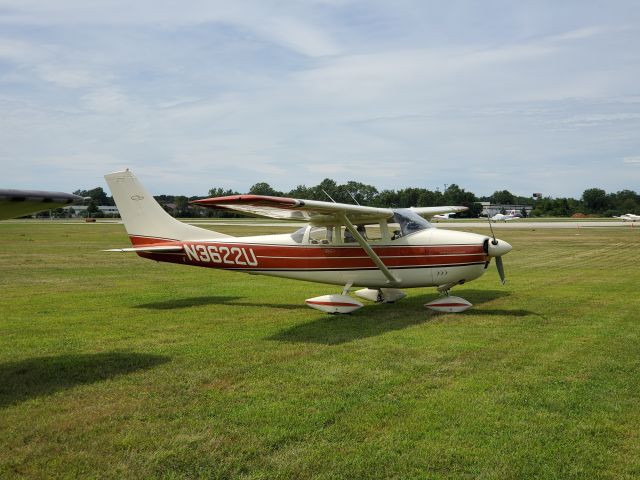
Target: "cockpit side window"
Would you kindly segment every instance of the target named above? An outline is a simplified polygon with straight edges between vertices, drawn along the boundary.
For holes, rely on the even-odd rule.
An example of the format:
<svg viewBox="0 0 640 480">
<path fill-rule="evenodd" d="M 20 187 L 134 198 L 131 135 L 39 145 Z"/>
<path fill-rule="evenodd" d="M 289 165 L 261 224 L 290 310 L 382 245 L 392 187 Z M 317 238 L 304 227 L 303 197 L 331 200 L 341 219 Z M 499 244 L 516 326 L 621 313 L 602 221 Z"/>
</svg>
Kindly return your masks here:
<svg viewBox="0 0 640 480">
<path fill-rule="evenodd" d="M 297 243 L 302 243 L 306 232 L 307 227 L 306 226 L 297 230 L 291 234 L 291 238 Z"/>
<path fill-rule="evenodd" d="M 432 225 L 422 217 L 409 209 L 395 209 L 393 221 L 400 225 L 400 235 L 395 235 L 394 238 L 399 238 L 399 236 L 405 236 L 425 229 L 432 228 Z"/>
<path fill-rule="evenodd" d="M 333 227 L 312 227 L 309 234 L 309 243 L 314 245 L 319 244 L 328 244 L 332 243 L 333 231 Z"/>
</svg>

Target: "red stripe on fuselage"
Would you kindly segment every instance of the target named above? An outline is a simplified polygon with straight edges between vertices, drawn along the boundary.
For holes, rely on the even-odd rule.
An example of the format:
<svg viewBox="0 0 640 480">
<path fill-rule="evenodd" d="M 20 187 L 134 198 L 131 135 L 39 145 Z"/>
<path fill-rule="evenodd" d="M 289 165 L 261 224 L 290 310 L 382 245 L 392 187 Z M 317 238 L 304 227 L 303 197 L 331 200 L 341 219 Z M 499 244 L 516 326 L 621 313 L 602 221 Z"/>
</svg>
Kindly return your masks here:
<svg viewBox="0 0 640 480">
<path fill-rule="evenodd" d="M 167 239 L 156 239 L 145 237 L 131 236 L 132 245 L 183 245 L 186 253 L 181 253 L 172 258 L 165 257 L 149 252 L 139 253 L 140 256 L 156 260 L 215 268 L 258 271 L 263 270 L 318 270 L 365 269 L 378 268 L 360 246 L 342 245 L 319 246 L 313 245 L 272 245 L 239 243 L 191 241 L 185 242 Z M 371 246 L 389 268 L 412 268 L 477 264 L 484 263 L 488 259 L 481 245 L 389 246 Z"/>
</svg>

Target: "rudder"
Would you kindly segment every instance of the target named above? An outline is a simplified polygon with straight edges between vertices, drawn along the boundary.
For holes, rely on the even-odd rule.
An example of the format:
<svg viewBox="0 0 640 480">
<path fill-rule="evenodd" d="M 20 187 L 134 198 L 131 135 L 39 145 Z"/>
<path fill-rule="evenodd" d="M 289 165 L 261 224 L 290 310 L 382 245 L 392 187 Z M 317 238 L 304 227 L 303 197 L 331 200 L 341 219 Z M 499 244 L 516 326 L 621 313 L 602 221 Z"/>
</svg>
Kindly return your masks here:
<svg viewBox="0 0 640 480">
<path fill-rule="evenodd" d="M 110 189 L 129 237 L 145 237 L 160 240 L 198 240 L 228 237 L 228 235 L 186 224 L 175 219 L 163 209 L 129 169 L 108 174 L 104 177 Z"/>
</svg>

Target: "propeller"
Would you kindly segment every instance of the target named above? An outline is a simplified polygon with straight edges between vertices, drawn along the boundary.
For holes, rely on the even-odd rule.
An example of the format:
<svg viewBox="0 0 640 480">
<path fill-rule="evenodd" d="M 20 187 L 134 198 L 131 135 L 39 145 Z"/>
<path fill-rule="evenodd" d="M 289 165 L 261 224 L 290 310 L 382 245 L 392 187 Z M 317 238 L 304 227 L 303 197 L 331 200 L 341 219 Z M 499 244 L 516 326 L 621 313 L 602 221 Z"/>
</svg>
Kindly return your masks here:
<svg viewBox="0 0 640 480">
<path fill-rule="evenodd" d="M 501 256 L 499 256 L 495 258 L 496 265 L 501 281 L 502 286 L 506 283 L 506 279 L 504 271 L 503 261 Z"/>
<path fill-rule="evenodd" d="M 496 255 L 494 256 L 496 265 L 501 282 L 502 286 L 506 283 L 506 279 L 502 257 L 503 254 L 511 250 L 511 246 L 507 243 L 503 241 L 499 241 L 495 236 L 492 226 L 491 220 L 489 216 L 487 216 L 492 238 L 489 246 L 489 241 L 486 241 L 486 250 L 489 255 L 491 255 L 491 246 L 495 247 L 492 249 L 496 250 Z M 499 245 L 502 243 L 504 245 Z"/>
</svg>

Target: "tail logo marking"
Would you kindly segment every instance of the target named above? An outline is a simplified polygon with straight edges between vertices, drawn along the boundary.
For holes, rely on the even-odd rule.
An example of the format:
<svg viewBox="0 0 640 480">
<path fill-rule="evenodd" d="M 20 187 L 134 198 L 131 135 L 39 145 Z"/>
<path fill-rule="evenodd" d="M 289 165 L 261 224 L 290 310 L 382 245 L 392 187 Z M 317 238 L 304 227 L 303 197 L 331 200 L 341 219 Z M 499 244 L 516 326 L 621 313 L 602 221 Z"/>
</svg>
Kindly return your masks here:
<svg viewBox="0 0 640 480">
<path fill-rule="evenodd" d="M 137 195 L 133 195 L 129 198 L 134 201 L 139 201 L 144 199 L 144 196 L 139 195 L 135 194 Z"/>
</svg>

